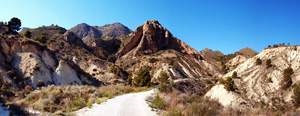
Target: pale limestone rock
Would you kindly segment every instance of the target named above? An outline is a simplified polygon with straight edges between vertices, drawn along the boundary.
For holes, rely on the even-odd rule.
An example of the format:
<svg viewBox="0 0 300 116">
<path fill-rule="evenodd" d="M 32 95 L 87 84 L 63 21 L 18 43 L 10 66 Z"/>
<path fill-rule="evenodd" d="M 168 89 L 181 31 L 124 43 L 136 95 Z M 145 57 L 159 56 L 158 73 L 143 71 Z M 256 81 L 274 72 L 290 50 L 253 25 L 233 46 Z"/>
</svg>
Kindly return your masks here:
<svg viewBox="0 0 300 116">
<path fill-rule="evenodd" d="M 280 84 L 283 79 L 283 71 L 290 66 L 294 70 L 294 74 L 291 76 L 294 84 L 299 83 L 300 79 L 299 61 L 300 57 L 300 46 L 288 46 L 284 47 L 272 48 L 264 49 L 261 53 L 247 60 L 243 63 L 239 65 L 233 70 L 224 75 L 223 78 L 231 76 L 234 71 L 236 71 L 239 78 L 241 79 L 234 79 L 235 83 L 240 90 L 246 89 L 247 92 L 245 96 L 249 100 L 253 103 L 263 101 L 272 106 L 272 98 L 276 98 L 278 97 L 286 102 L 290 102 L 292 94 L 293 94 L 292 89 L 284 90 L 282 89 Z M 267 69 L 265 64 L 267 59 L 271 59 L 272 67 Z M 258 58 L 262 59 L 263 63 L 260 65 L 256 65 L 256 59 Z M 216 89 L 212 89 L 207 93 L 215 93 Z M 272 77 L 272 82 L 268 82 L 268 77 Z M 226 96 L 230 93 L 222 93 L 221 97 L 222 96 Z M 232 104 L 238 104 L 238 102 L 233 101 Z M 236 98 L 242 95 L 235 94 Z M 212 94 L 207 94 L 207 96 L 212 97 Z M 224 101 L 218 100 L 223 104 L 226 100 Z"/>
<path fill-rule="evenodd" d="M 69 65 L 65 62 L 66 61 L 61 60 L 60 59 L 59 64 L 54 73 L 53 76 L 54 83 L 57 85 L 72 84 L 77 84 L 82 85 L 82 82 L 77 75 L 76 71 Z"/>
<path fill-rule="evenodd" d="M 14 68 L 18 69 L 22 74 L 23 72 L 24 77 L 29 77 L 30 79 L 28 83 L 29 84 L 33 87 L 35 88 L 38 81 L 41 80 L 47 85 L 51 83 L 52 81 L 52 76 L 50 71 L 46 66 L 42 60 L 37 54 L 30 52 L 25 52 L 21 53 L 18 53 L 14 56 L 13 63 Z"/>
</svg>

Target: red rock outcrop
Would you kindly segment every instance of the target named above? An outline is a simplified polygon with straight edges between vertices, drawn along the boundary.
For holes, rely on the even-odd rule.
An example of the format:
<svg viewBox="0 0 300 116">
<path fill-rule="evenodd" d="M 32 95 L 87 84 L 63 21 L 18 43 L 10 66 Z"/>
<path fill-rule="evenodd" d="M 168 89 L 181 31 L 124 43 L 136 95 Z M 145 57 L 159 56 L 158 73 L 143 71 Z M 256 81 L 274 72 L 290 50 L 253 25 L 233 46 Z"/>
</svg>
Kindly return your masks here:
<svg viewBox="0 0 300 116">
<path fill-rule="evenodd" d="M 148 54 L 152 54 L 158 52 L 159 50 L 172 49 L 173 49 L 187 55 L 189 55 L 193 57 L 197 57 L 199 54 L 195 49 L 189 46 L 185 43 L 173 36 L 166 28 L 162 27 L 158 21 L 156 20 L 152 20 L 154 21 L 147 21 L 142 25 L 138 27 L 137 28 L 134 33 L 134 35 L 131 39 L 117 55 L 117 57 L 120 57 L 124 55 L 130 51 L 134 49 L 134 55 Z"/>
</svg>

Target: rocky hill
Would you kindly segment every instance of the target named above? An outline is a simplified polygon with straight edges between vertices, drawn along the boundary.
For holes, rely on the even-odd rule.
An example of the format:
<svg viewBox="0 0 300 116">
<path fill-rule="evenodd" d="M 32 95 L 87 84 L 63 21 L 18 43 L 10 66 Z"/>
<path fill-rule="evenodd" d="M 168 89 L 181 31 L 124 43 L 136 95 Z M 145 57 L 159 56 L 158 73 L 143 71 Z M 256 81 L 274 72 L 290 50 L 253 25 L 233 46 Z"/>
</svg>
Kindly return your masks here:
<svg viewBox="0 0 300 116">
<path fill-rule="evenodd" d="M 242 55 L 248 58 L 250 58 L 258 54 L 258 52 L 248 47 L 244 48 L 237 52 L 238 55 Z"/>
<path fill-rule="evenodd" d="M 169 74 L 176 84 L 180 85 L 181 90 L 187 92 L 194 92 L 202 95 L 205 89 L 210 84 L 204 84 L 203 79 L 211 79 L 215 77 L 220 75 L 218 67 L 214 63 L 204 60 L 200 54 L 194 49 L 175 37 L 165 28 L 156 20 L 153 21 L 147 21 L 142 25 L 136 28 L 134 33 L 129 41 L 116 55 L 117 59 L 115 64 L 123 69 L 127 72 L 132 72 L 132 76 L 133 78 L 140 68 L 145 68 L 149 69 L 151 75 L 153 76 L 152 80 L 155 84 L 157 78 L 161 72 L 165 72 Z"/>
<path fill-rule="evenodd" d="M 127 35 L 132 32 L 129 28 L 125 26 L 120 23 L 106 24 L 108 25 L 100 26 L 91 26 L 85 23 L 82 23 L 68 30 L 75 33 L 77 37 L 82 38 L 82 40 L 86 43 L 90 42 L 91 41 L 96 38 L 114 37 L 120 37 L 126 35 Z"/>
<path fill-rule="evenodd" d="M 214 51 L 210 49 L 206 48 L 201 51 L 200 52 L 201 55 L 207 59 L 218 59 L 216 58 L 220 57 L 225 55 L 221 52 L 217 50 L 215 51 Z"/>
<path fill-rule="evenodd" d="M 280 47 L 264 49 L 261 53 L 247 60 L 243 63 L 239 65 L 233 70 L 222 77 L 223 78 L 230 76 L 236 71 L 238 78 L 233 79 L 236 85 L 237 89 L 235 92 L 227 92 L 222 84 L 219 84 L 213 87 L 206 95 L 206 96 L 217 100 L 225 106 L 229 106 L 235 108 L 242 108 L 241 106 L 248 108 L 254 107 L 256 103 L 257 104 L 263 103 L 268 105 L 276 109 L 280 109 L 281 104 L 291 104 L 291 97 L 293 93 L 291 85 L 299 83 L 300 77 L 299 62 L 300 55 L 299 46 L 287 46 L 283 47 Z M 292 81 L 289 86 L 284 88 L 282 83 L 288 83 L 284 81 L 284 70 L 288 68 L 288 67 L 292 68 L 294 72 L 291 76 Z M 271 65 L 266 65 L 267 59 L 271 59 Z M 261 64 L 255 62 L 259 58 L 263 61 Z"/>
<path fill-rule="evenodd" d="M 0 34 L 0 47 L 1 51 L 0 58 L 4 60 L 0 60 L 0 74 L 4 77 L 5 81 L 10 83 L 13 86 L 22 88 L 26 85 L 30 85 L 36 89 L 38 82 L 42 83 L 46 86 L 52 84 L 58 85 L 65 84 L 77 84 L 81 85 L 85 84 L 92 85 L 101 85 L 101 83 L 108 84 L 113 82 L 119 79 L 119 82 L 124 82 L 122 76 L 117 76 L 109 71 L 109 67 L 114 64 L 107 61 L 100 59 L 90 52 L 90 50 L 84 47 L 85 44 L 75 34 L 71 32 L 67 32 L 63 34 L 64 29 L 57 27 L 41 27 L 43 28 L 31 29 L 33 36 L 32 38 L 25 38 L 18 34 Z M 42 35 L 39 33 L 46 33 L 46 44 L 39 40 L 32 39 L 34 37 L 39 37 Z M 59 30 L 62 33 L 58 33 Z M 124 72 L 119 72 L 122 74 Z"/>
<path fill-rule="evenodd" d="M 102 36 L 102 32 L 91 26 L 85 23 L 81 23 L 83 24 L 80 24 L 68 30 L 69 31 L 75 33 L 76 36 L 80 38 L 82 38 L 82 40 L 86 43 L 90 41 L 95 38 L 101 38 Z"/>
<path fill-rule="evenodd" d="M 102 32 L 102 38 L 109 37 L 120 37 L 126 35 L 127 35 L 133 31 L 131 30 L 127 27 L 123 25 L 120 23 L 114 23 L 112 24 L 107 24 L 103 26 L 93 26 L 97 29 Z"/>
</svg>

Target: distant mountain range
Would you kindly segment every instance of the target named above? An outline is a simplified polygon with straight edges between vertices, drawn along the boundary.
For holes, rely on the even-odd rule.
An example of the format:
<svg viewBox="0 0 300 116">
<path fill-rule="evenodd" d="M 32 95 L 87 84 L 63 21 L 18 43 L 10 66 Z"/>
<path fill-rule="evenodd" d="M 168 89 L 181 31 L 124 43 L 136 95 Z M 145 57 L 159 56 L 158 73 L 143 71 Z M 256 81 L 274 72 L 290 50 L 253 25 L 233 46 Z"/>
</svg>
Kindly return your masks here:
<svg viewBox="0 0 300 116">
<path fill-rule="evenodd" d="M 120 23 L 107 24 L 103 26 L 91 26 L 85 23 L 82 23 L 68 30 L 75 33 L 77 37 L 82 38 L 82 40 L 86 43 L 90 41 L 95 38 L 104 38 L 109 36 L 116 37 L 120 37 L 124 35 L 127 35 L 133 31 L 129 29 L 129 28 L 125 26 Z"/>
</svg>

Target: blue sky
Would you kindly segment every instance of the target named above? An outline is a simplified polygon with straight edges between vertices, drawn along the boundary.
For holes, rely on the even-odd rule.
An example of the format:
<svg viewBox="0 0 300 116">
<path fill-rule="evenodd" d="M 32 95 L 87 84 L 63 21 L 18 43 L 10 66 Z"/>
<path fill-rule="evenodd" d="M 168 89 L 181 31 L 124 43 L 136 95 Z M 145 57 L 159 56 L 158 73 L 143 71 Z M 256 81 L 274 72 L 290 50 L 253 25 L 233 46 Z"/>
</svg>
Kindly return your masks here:
<svg viewBox="0 0 300 116">
<path fill-rule="evenodd" d="M 269 45 L 281 43 L 289 43 L 292 45 L 299 45 L 300 39 L 300 0 L 197 0 L 193 1 L 181 0 L 153 0 L 149 1 L 137 0 L 42 0 L 0 0 L 0 21 L 8 21 L 13 17 L 17 17 L 21 19 L 23 27 L 35 28 L 44 25 L 57 24 L 68 29 L 82 23 L 101 26 L 110 23 L 119 22 L 127 26 L 134 31 L 137 26 L 141 25 L 147 20 L 152 20 L 156 19 L 166 28 L 170 30 L 172 34 L 200 52 L 203 48 L 209 48 L 213 50 L 218 50 L 226 54 L 235 52 L 245 47 L 249 47 L 259 52 Z"/>
</svg>

